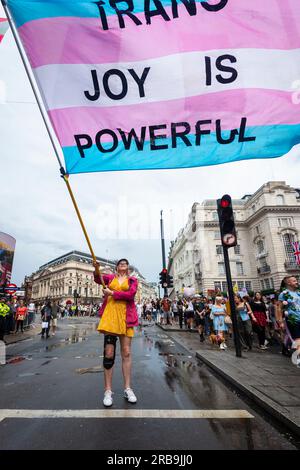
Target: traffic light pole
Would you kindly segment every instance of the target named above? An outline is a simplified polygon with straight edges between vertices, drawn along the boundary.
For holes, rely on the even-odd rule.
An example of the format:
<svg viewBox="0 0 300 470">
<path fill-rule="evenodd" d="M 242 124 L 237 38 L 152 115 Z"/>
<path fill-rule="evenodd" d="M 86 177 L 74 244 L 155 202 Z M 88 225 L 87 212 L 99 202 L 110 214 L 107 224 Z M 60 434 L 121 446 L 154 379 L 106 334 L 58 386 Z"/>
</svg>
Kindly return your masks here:
<svg viewBox="0 0 300 470">
<path fill-rule="evenodd" d="M 161 238 L 162 256 L 162 268 L 165 269 L 166 269 L 166 261 L 165 248 L 164 229 L 162 214 L 163 212 L 161 209 L 161 217 L 160 221 L 161 229 Z M 164 288 L 164 297 L 167 297 L 168 295 L 168 290 L 165 286 Z"/>
<path fill-rule="evenodd" d="M 234 294 L 231 275 L 229 258 L 228 251 L 228 247 L 223 246 L 224 260 L 226 275 L 228 290 L 230 306 L 231 311 L 231 315 L 233 330 L 234 340 L 236 352 L 236 357 L 242 357 L 241 348 L 241 344 L 238 329 L 236 312 L 234 298 Z"/>
</svg>

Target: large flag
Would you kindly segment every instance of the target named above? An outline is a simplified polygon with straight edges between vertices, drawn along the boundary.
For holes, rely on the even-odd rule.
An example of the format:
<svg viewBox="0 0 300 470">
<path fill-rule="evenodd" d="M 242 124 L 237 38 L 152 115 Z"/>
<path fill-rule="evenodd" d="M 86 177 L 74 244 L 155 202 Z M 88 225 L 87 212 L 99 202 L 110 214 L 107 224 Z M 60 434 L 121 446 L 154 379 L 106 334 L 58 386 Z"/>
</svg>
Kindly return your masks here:
<svg viewBox="0 0 300 470">
<path fill-rule="evenodd" d="M 9 27 L 9 24 L 6 18 L 0 18 L 0 44 L 5 34 Z"/>
<path fill-rule="evenodd" d="M 8 0 L 8 4 L 29 59 L 51 121 L 63 150 L 67 173 L 138 169 L 179 168 L 211 165 L 240 160 L 277 157 L 287 153 L 300 139 L 299 79 L 300 75 L 300 0 L 286 0 L 93 0 Z"/>
</svg>

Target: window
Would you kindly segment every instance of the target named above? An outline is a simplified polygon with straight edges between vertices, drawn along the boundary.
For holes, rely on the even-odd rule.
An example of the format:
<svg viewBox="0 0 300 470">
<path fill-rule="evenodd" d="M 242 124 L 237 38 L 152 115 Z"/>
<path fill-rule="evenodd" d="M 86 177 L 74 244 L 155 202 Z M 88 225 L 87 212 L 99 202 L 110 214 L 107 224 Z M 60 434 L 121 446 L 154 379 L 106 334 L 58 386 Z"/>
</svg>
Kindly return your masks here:
<svg viewBox="0 0 300 470">
<path fill-rule="evenodd" d="M 223 252 L 222 245 L 216 245 L 216 253 L 219 255 L 223 254 Z"/>
<path fill-rule="evenodd" d="M 244 287 L 244 282 L 242 281 L 238 281 L 237 283 L 239 291 L 241 291 Z"/>
<path fill-rule="evenodd" d="M 219 262 L 218 265 L 218 269 L 219 275 L 225 275 L 225 263 L 223 262 Z"/>
<path fill-rule="evenodd" d="M 215 231 L 214 234 L 214 239 L 220 239 L 220 231 Z"/>
<path fill-rule="evenodd" d="M 243 263 L 241 262 L 236 262 L 236 265 L 237 275 L 244 275 Z"/>
<path fill-rule="evenodd" d="M 273 278 L 270 278 L 270 285 L 273 290 L 274 288 L 274 282 Z"/>
<path fill-rule="evenodd" d="M 261 257 L 263 258 L 260 258 L 259 262 L 261 267 L 263 267 L 267 266 L 267 262 L 266 257 Z"/>
<path fill-rule="evenodd" d="M 294 255 L 292 243 L 296 240 L 294 240 L 294 235 L 292 234 L 284 234 L 282 238 L 283 238 L 283 242 L 286 256 L 286 259 L 290 262 L 294 263 L 295 261 L 295 257 Z"/>
<path fill-rule="evenodd" d="M 240 245 L 236 245 L 234 248 L 234 252 L 236 255 L 240 255 L 241 254 L 240 251 Z"/>
<path fill-rule="evenodd" d="M 221 287 L 221 282 L 217 281 L 214 282 L 214 287 L 215 291 L 221 291 L 222 285 Z"/>
<path fill-rule="evenodd" d="M 265 279 L 265 285 L 266 289 L 270 289 L 270 281 L 267 277 L 267 279 Z"/>
<path fill-rule="evenodd" d="M 222 282 L 222 290 L 223 292 L 227 292 L 228 290 L 227 282 Z"/>
<path fill-rule="evenodd" d="M 216 221 L 218 220 L 218 213 L 217 212 L 213 212 L 212 215 L 213 220 Z"/>
<path fill-rule="evenodd" d="M 78 289 L 78 294 L 81 295 L 81 285 Z"/>
<path fill-rule="evenodd" d="M 284 196 L 282 195 L 277 195 L 276 200 L 277 205 L 284 205 Z"/>
<path fill-rule="evenodd" d="M 255 227 L 255 232 L 258 236 L 261 232 L 261 228 L 260 225 L 259 225 Z"/>
<path fill-rule="evenodd" d="M 265 249 L 263 240 L 258 240 L 257 243 L 257 248 L 258 254 L 261 254 L 265 252 Z"/>
<path fill-rule="evenodd" d="M 290 227 L 292 227 L 294 225 L 292 217 L 281 217 L 283 218 L 278 218 L 278 223 L 279 227 L 285 228 Z"/>
<path fill-rule="evenodd" d="M 245 281 L 245 286 L 247 290 L 247 291 L 251 291 L 252 289 L 252 282 L 250 281 Z"/>
<path fill-rule="evenodd" d="M 261 288 L 263 291 L 264 289 L 264 284 L 263 280 L 260 280 Z"/>
</svg>

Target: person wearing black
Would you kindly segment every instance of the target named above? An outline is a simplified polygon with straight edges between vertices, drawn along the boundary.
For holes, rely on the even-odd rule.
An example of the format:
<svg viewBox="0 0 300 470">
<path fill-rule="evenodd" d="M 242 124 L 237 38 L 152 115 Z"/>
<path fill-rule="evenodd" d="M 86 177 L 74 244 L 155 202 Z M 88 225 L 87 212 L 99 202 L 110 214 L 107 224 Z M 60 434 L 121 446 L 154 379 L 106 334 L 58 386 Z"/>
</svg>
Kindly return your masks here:
<svg viewBox="0 0 300 470">
<path fill-rule="evenodd" d="M 199 334 L 200 338 L 200 342 L 204 342 L 205 338 L 204 338 L 205 318 L 205 313 L 206 313 L 205 309 L 205 305 L 202 299 L 200 300 L 196 299 L 194 303 L 195 320 L 196 324 Z"/>
<path fill-rule="evenodd" d="M 42 334 L 41 338 L 44 338 L 45 332 L 46 334 L 46 338 L 50 337 L 49 336 L 50 325 L 52 314 L 52 308 L 51 303 L 52 302 L 48 301 L 41 311 L 42 322 L 47 322 L 48 324 L 47 328 L 42 328 Z"/>
<path fill-rule="evenodd" d="M 184 306 L 182 299 L 179 299 L 177 302 L 178 314 L 180 330 L 181 329 L 183 328 L 183 304 Z"/>
<path fill-rule="evenodd" d="M 268 349 L 265 343 L 266 339 L 265 329 L 267 324 L 267 311 L 266 306 L 262 298 L 262 295 L 258 292 L 256 292 L 253 300 L 250 304 L 251 309 L 255 318 L 252 324 L 253 330 L 257 334 L 259 343 L 259 348 L 263 350 Z"/>
</svg>

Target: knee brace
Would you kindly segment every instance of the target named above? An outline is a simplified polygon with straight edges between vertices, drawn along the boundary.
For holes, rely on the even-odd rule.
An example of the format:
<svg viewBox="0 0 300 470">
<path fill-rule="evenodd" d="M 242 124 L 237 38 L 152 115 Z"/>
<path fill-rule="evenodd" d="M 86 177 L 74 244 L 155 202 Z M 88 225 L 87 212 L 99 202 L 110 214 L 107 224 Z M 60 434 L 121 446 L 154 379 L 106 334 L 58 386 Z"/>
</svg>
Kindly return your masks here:
<svg viewBox="0 0 300 470">
<path fill-rule="evenodd" d="M 113 367 L 115 360 L 116 346 L 117 340 L 117 336 L 111 335 L 105 335 L 104 340 L 104 350 L 103 365 L 105 369 L 110 369 Z M 113 345 L 114 347 L 113 357 L 111 358 L 107 358 L 105 348 L 106 350 L 106 345 Z"/>
</svg>

